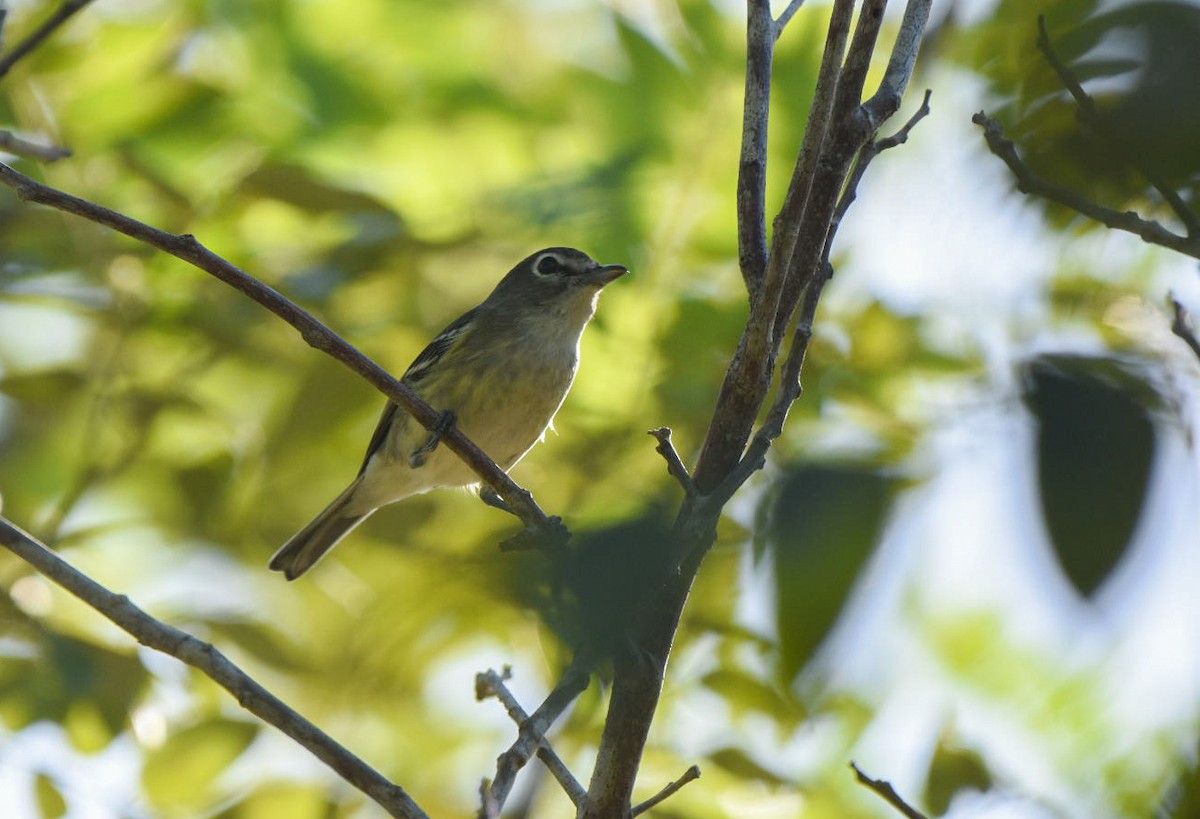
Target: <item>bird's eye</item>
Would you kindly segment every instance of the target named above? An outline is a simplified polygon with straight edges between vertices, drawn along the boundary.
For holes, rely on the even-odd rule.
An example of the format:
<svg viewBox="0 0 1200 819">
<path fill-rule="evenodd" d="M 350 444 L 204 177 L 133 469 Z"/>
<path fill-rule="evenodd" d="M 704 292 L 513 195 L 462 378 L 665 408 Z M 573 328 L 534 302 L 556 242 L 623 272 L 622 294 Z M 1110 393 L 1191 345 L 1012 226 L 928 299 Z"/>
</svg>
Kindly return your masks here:
<svg viewBox="0 0 1200 819">
<path fill-rule="evenodd" d="M 547 254 L 537 261 L 535 268 L 535 272 L 542 276 L 556 275 L 560 275 L 566 272 L 562 263 L 558 257 L 551 254 Z"/>
</svg>

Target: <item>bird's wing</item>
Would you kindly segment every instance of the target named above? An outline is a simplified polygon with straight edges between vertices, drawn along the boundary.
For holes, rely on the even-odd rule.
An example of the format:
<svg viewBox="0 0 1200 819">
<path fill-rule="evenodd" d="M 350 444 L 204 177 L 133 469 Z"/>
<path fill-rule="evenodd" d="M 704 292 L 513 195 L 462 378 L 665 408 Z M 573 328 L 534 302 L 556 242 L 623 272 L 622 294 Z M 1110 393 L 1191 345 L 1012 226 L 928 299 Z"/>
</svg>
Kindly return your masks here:
<svg viewBox="0 0 1200 819">
<path fill-rule="evenodd" d="M 466 332 L 478 309 L 478 307 L 464 314 L 450 324 L 422 350 L 401 378 L 402 383 L 411 387 L 416 386 L 430 371 L 434 364 L 442 358 Z M 373 455 L 382 448 L 400 408 L 393 402 L 389 401 L 384 409 L 367 448 L 359 474 L 363 473 Z"/>
</svg>

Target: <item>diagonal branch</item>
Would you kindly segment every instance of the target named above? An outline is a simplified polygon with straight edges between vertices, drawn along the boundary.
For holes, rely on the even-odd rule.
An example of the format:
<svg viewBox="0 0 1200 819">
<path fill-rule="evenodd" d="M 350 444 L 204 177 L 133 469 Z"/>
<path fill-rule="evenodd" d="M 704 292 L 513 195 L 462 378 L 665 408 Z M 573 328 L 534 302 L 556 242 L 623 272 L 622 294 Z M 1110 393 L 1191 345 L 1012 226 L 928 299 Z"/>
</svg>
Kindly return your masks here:
<svg viewBox="0 0 1200 819">
<path fill-rule="evenodd" d="M 863 772 L 853 761 L 848 764 L 854 772 L 858 782 L 876 793 L 893 807 L 901 814 L 909 819 L 926 819 L 925 815 L 911 806 L 898 794 L 890 783 L 884 780 L 872 778 Z"/>
<path fill-rule="evenodd" d="M 0 78 L 7 74 L 14 64 L 34 50 L 53 34 L 55 30 L 61 26 L 75 14 L 89 4 L 93 0 L 65 0 L 52 16 L 47 19 L 43 24 L 16 45 L 6 54 L 0 57 Z M 1 23 L 4 17 L 0 17 Z"/>
<path fill-rule="evenodd" d="M 1119 157 L 1144 177 L 1159 193 L 1185 226 L 1188 236 L 1194 238 L 1200 237 L 1200 216 L 1188 207 L 1179 193 L 1140 159 L 1138 151 L 1131 149 L 1121 137 L 1110 128 L 1091 97 L 1086 92 L 1075 75 L 1058 56 L 1050 39 L 1043 14 L 1039 16 L 1037 45 L 1061 81 L 1076 101 L 1080 120 L 1111 145 Z"/>
<path fill-rule="evenodd" d="M 0 130 L 0 151 L 5 151 L 14 155 L 29 159 L 47 162 L 52 162 L 72 156 L 71 150 L 57 145 L 45 145 L 29 141 L 17 136 L 8 130 Z"/>
<path fill-rule="evenodd" d="M 775 36 L 778 38 L 791 20 L 800 9 L 805 0 L 791 0 L 788 5 L 779 15 L 775 21 Z"/>
<path fill-rule="evenodd" d="M 669 783 L 656 795 L 633 807 L 631 812 L 634 817 L 638 816 L 648 811 L 664 801 L 690 782 L 700 778 L 701 774 L 698 765 L 691 765 L 680 778 Z"/>
<path fill-rule="evenodd" d="M 144 645 L 174 657 L 202 672 L 234 696 L 241 706 L 289 736 L 378 804 L 392 816 L 407 819 L 429 819 L 424 812 L 401 787 L 393 783 L 299 714 L 250 677 L 214 647 L 149 615 L 124 596 L 116 594 L 77 570 L 45 546 L 4 518 L 0 516 L 0 544 L 27 562 L 55 583 L 86 603 Z"/>
<path fill-rule="evenodd" d="M 171 234 L 96 204 L 42 184 L 0 162 L 0 182 L 14 189 L 19 198 L 27 202 L 44 204 L 110 228 L 178 258 L 216 277 L 278 316 L 297 330 L 309 345 L 331 356 L 355 371 L 418 421 L 426 429 L 432 431 L 441 416 L 410 389 L 310 314 L 275 290 L 211 251 L 190 234 Z M 547 516 L 535 503 L 530 493 L 519 486 L 485 453 L 456 428 L 443 435 L 443 443 L 460 457 L 503 500 L 527 528 L 551 541 L 561 541 L 566 534 L 560 520 Z"/>
<path fill-rule="evenodd" d="M 502 674 L 490 670 L 476 676 L 476 698 L 481 700 L 494 695 L 504 705 L 509 715 L 519 726 L 518 739 L 497 760 L 497 774 L 491 785 L 484 788 L 483 811 L 485 815 L 490 804 L 502 809 L 518 773 L 535 753 L 555 778 L 577 808 L 584 804 L 587 793 L 551 748 L 545 737 L 550 727 L 558 717 L 587 687 L 590 681 L 589 661 L 578 654 L 561 679 L 542 704 L 532 715 L 527 715 L 503 682 L 509 677 L 508 669 Z"/>
<path fill-rule="evenodd" d="M 1052 183 L 1038 175 L 1019 157 L 1013 143 L 1004 136 L 1002 126 L 983 111 L 972 116 L 972 121 L 983 128 L 985 139 L 990 150 L 1007 165 L 1015 178 L 1019 190 L 1063 205 L 1086 217 L 1111 228 L 1128 232 L 1138 236 L 1146 242 L 1168 248 L 1200 260 L 1200 237 L 1180 236 L 1155 221 L 1145 219 L 1131 211 L 1120 211 L 1100 205 L 1072 190 Z"/>
</svg>

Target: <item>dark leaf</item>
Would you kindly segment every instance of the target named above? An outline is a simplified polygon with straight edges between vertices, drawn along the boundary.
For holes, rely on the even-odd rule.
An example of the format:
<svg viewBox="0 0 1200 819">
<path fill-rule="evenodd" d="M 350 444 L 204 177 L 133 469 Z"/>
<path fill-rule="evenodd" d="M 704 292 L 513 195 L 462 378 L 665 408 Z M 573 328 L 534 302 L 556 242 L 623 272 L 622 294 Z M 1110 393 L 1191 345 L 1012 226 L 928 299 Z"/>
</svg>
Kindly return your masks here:
<svg viewBox="0 0 1200 819">
<path fill-rule="evenodd" d="M 968 789 L 986 793 L 992 786 L 992 777 L 982 758 L 975 751 L 950 745 L 943 741 L 939 743 L 932 761 L 924 795 L 924 802 L 933 814 L 940 815 L 946 813 L 954 796 L 960 791 Z"/>
<path fill-rule="evenodd" d="M 1140 517 L 1154 451 L 1155 430 L 1147 407 L 1159 403 L 1152 390 L 1123 363 L 1110 359 L 1068 356 L 1043 356 L 1029 364 L 1025 401 L 1039 423 L 1037 438 L 1038 477 L 1044 519 L 1058 560 L 1071 583 L 1083 596 L 1091 596 L 1123 556 Z"/>
<path fill-rule="evenodd" d="M 800 465 L 784 478 L 770 506 L 767 542 L 775 561 L 778 627 L 781 641 L 783 682 L 789 682 L 802 669 L 834 623 L 862 566 L 875 547 L 889 501 L 889 480 L 875 468 L 848 464 Z"/>
</svg>

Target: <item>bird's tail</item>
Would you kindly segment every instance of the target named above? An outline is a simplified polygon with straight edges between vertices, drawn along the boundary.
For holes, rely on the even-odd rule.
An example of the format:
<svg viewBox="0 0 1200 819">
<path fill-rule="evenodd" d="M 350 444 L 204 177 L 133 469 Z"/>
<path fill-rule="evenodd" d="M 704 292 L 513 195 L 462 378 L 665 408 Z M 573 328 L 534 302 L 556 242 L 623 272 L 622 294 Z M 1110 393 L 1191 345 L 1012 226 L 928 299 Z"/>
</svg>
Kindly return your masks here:
<svg viewBox="0 0 1200 819">
<path fill-rule="evenodd" d="M 343 492 L 312 521 L 285 543 L 274 555 L 269 564 L 270 569 L 283 572 L 289 581 L 299 577 L 314 565 L 347 534 L 370 515 L 371 511 L 361 514 L 348 514 L 345 510 L 360 482 L 361 476 Z"/>
</svg>

